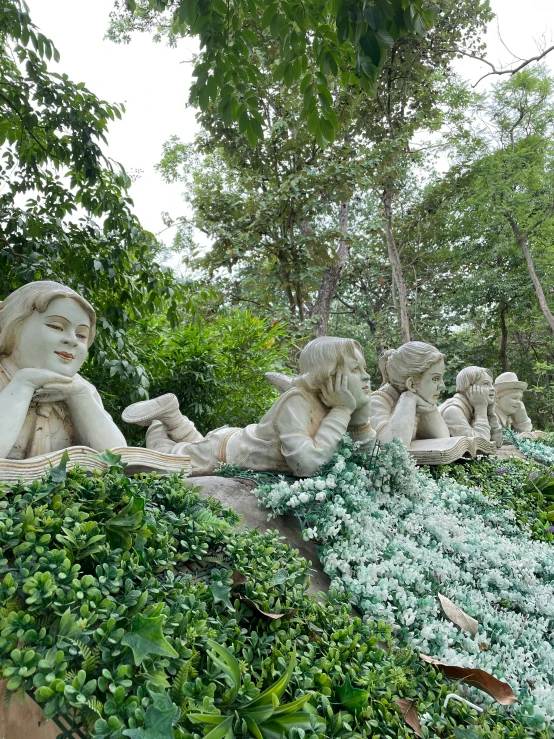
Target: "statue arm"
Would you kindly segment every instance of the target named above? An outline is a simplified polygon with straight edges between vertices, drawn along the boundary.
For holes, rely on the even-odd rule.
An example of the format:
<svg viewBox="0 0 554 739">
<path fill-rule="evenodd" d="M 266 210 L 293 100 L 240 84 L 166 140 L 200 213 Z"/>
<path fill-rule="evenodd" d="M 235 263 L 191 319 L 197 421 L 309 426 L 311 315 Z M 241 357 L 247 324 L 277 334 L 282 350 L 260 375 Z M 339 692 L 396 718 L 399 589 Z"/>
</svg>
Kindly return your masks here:
<svg viewBox="0 0 554 739">
<path fill-rule="evenodd" d="M 386 400 L 378 394 L 373 394 L 371 401 L 371 422 L 376 432 L 377 438 L 383 442 L 389 442 L 394 438 L 399 438 L 407 448 L 411 445 L 416 421 L 416 394 L 407 391 L 401 394 L 399 399 L 391 412 L 390 406 Z"/>
<path fill-rule="evenodd" d="M 312 476 L 316 474 L 321 466 L 331 459 L 347 429 L 352 414 L 346 409 L 338 406 L 331 408 L 321 423 L 313 438 L 309 434 L 310 420 L 310 406 L 307 399 L 294 395 L 280 409 L 276 422 L 281 445 L 281 452 L 293 474 L 300 477 Z"/>
<path fill-rule="evenodd" d="M 445 421 L 437 408 L 429 413 L 422 413 L 419 419 L 417 430 L 417 439 L 431 439 L 446 438 L 450 437 L 450 431 Z"/>
<path fill-rule="evenodd" d="M 470 423 L 462 409 L 450 404 L 441 414 L 447 426 L 452 437 L 463 436 L 471 438 L 480 437 L 489 441 L 491 432 L 488 417 L 485 415 L 474 416 L 473 421 Z"/>
<path fill-rule="evenodd" d="M 20 379 L 16 375 L 0 393 L 0 458 L 7 458 L 18 438 L 23 427 L 35 389 L 34 386 Z"/>
<path fill-rule="evenodd" d="M 66 401 L 75 431 L 80 443 L 101 452 L 106 449 L 127 446 L 125 438 L 114 422 L 110 415 L 104 410 L 100 397 L 94 386 L 82 379 L 83 387 L 82 391 L 67 397 Z"/>
<path fill-rule="evenodd" d="M 528 415 L 524 404 L 521 401 L 520 407 L 512 417 L 512 425 L 513 429 L 517 432 L 530 432 L 532 429 L 532 422 Z"/>
</svg>

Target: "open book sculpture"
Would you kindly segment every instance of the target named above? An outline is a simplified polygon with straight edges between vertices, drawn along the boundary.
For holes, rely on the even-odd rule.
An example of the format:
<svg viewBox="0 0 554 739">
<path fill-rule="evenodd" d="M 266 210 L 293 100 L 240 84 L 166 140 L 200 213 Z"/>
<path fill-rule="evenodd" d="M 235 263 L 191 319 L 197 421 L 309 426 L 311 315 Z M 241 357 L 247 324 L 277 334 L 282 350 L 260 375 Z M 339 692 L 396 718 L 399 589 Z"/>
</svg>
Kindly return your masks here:
<svg viewBox="0 0 554 739">
<path fill-rule="evenodd" d="M 30 481 L 41 478 L 51 468 L 59 465 L 65 452 L 69 458 L 67 465 L 68 469 L 78 466 L 86 470 L 107 470 L 109 465 L 98 452 L 88 447 L 80 446 L 73 446 L 66 449 L 48 453 L 44 455 L 22 460 L 0 459 L 0 482 Z M 110 452 L 121 456 L 121 462 L 126 464 L 124 471 L 127 475 L 153 471 L 163 475 L 180 474 L 190 475 L 192 471 L 189 457 L 185 457 L 165 454 L 149 449 L 130 447 L 122 447 L 110 450 Z"/>
<path fill-rule="evenodd" d="M 418 465 L 439 465 L 450 464 L 455 461 L 467 457 L 473 458 L 481 454 L 495 454 L 497 448 L 496 444 L 480 437 L 467 437 L 462 436 L 428 440 L 414 440 L 408 449 Z"/>
</svg>

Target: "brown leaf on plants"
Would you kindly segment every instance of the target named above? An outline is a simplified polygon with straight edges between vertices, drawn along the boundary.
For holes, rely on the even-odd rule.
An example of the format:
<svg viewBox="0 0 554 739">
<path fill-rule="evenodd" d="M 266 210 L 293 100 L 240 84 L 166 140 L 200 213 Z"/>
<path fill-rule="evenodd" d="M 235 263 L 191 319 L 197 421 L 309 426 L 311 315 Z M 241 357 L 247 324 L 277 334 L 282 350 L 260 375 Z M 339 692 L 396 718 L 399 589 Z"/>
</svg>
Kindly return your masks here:
<svg viewBox="0 0 554 739">
<path fill-rule="evenodd" d="M 395 699 L 395 702 L 401 710 L 403 717 L 407 725 L 414 730 L 414 731 L 418 736 L 422 736 L 422 732 L 421 727 L 416 709 L 414 707 L 414 701 L 406 699 Z"/>
<path fill-rule="evenodd" d="M 480 651 L 488 651 L 489 648 L 487 643 L 485 642 L 481 642 L 480 641 L 479 646 Z"/>
<path fill-rule="evenodd" d="M 467 614 L 451 601 L 440 593 L 437 594 L 443 611 L 448 619 L 463 630 L 474 636 L 478 633 L 479 624 L 476 620 Z"/>
<path fill-rule="evenodd" d="M 492 697 L 501 705 L 511 705 L 517 702 L 517 700 L 510 685 L 497 679 L 489 673 L 483 670 L 474 668 L 468 668 L 444 664 L 435 658 L 420 653 L 420 658 L 427 663 L 437 667 L 446 677 L 457 680 L 461 680 L 488 693 Z"/>
<path fill-rule="evenodd" d="M 278 620 L 280 619 L 287 620 L 291 618 L 296 615 L 297 609 L 295 608 L 288 611 L 288 612 L 276 614 L 262 611 L 258 605 L 253 601 L 243 595 L 239 596 L 240 601 L 247 605 L 253 610 L 255 614 L 261 617 L 267 618 L 271 620 Z"/>
<path fill-rule="evenodd" d="M 231 588 L 233 589 L 239 586 L 248 582 L 248 578 L 244 574 L 237 570 L 233 568 L 231 578 L 232 576 L 232 584 Z"/>
</svg>

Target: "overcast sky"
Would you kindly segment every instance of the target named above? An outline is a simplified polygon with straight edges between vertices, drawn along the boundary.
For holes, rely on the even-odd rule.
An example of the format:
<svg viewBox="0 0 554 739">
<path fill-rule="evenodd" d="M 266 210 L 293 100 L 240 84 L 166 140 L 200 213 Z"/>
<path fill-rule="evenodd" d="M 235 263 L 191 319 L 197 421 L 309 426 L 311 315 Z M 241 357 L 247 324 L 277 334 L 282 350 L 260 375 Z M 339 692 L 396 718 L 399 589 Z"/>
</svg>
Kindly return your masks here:
<svg viewBox="0 0 554 739">
<path fill-rule="evenodd" d="M 164 228 L 160 214 L 166 210 L 174 217 L 183 213 L 181 185 L 166 185 L 153 168 L 160 158 L 163 143 L 174 134 L 187 141 L 192 140 L 197 127 L 193 110 L 186 107 L 191 77 L 191 66 L 189 62 L 194 44 L 189 40 L 176 50 L 154 43 L 148 35 L 136 34 L 130 45 L 117 45 L 104 39 L 114 0 L 27 0 L 33 20 L 49 38 L 53 40 L 61 55 L 58 70 L 66 73 L 75 82 L 83 82 L 98 96 L 110 102 L 124 103 L 127 111 L 122 120 L 110 124 L 108 155 L 123 164 L 129 173 L 142 172 L 130 188 L 137 213 L 144 227 L 158 234 Z M 536 55 L 538 44 L 554 45 L 554 0 L 513 0 L 490 0 L 497 17 L 487 31 L 488 57 L 494 64 L 504 65 L 513 58 L 498 38 L 498 26 L 504 43 L 513 54 L 525 58 Z M 487 69 L 476 61 L 466 60 L 457 63 L 460 74 L 475 82 Z M 170 230 L 161 237 L 169 244 L 172 235 Z M 554 51 L 547 60 L 554 71 Z"/>
</svg>

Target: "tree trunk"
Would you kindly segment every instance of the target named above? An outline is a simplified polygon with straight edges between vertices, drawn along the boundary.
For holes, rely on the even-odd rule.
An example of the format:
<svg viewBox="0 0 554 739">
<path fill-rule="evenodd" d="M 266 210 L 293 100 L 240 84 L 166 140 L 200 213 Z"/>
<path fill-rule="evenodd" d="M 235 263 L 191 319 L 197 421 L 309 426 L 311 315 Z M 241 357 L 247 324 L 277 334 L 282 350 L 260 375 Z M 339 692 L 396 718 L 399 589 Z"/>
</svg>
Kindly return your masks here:
<svg viewBox="0 0 554 739">
<path fill-rule="evenodd" d="M 502 368 L 502 372 L 507 372 L 509 369 L 509 363 L 507 354 L 508 334 L 506 320 L 507 304 L 502 304 L 500 311 L 501 340 L 500 349 L 500 356 Z"/>
<path fill-rule="evenodd" d="M 403 276 L 402 266 L 399 253 L 393 231 L 392 199 L 393 195 L 392 188 L 386 184 L 382 197 L 385 214 L 385 235 L 389 258 L 391 266 L 393 278 L 393 291 L 396 285 L 398 300 L 398 310 L 402 339 L 402 343 L 410 342 L 410 330 L 408 310 L 407 286 Z"/>
<path fill-rule="evenodd" d="M 314 329 L 315 336 L 328 336 L 328 325 L 331 305 L 336 288 L 342 273 L 347 262 L 351 246 L 347 241 L 348 227 L 348 202 L 342 202 L 339 207 L 339 226 L 340 230 L 343 235 L 340 240 L 337 256 L 337 261 L 327 268 L 323 276 L 319 291 L 313 309 L 313 315 L 319 315 L 318 321 Z"/>
<path fill-rule="evenodd" d="M 522 234 L 517 223 L 510 213 L 506 213 L 505 215 L 521 247 L 526 263 L 528 271 L 538 299 L 541 310 L 552 332 L 554 333 L 554 316 L 548 306 L 543 289 L 537 274 L 527 241 L 526 235 Z"/>
</svg>

